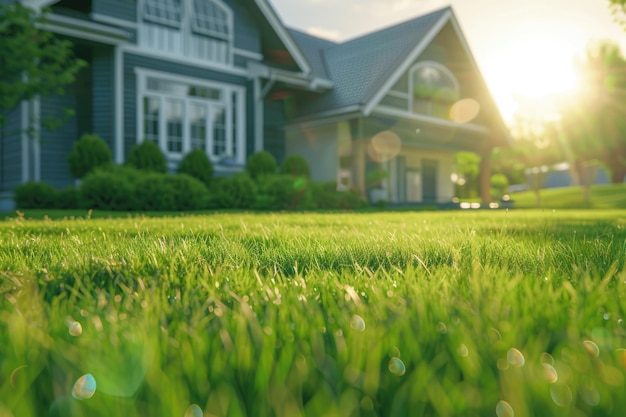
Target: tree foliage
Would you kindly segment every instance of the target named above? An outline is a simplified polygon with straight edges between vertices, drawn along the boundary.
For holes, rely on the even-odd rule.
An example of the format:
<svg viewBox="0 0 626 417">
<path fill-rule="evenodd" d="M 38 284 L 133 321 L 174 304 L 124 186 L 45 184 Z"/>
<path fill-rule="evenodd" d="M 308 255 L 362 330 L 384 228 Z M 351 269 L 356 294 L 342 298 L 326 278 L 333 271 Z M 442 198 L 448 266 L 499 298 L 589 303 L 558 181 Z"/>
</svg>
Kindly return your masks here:
<svg viewBox="0 0 626 417">
<path fill-rule="evenodd" d="M 626 173 L 626 103 L 626 60 L 622 54 L 618 45 L 608 42 L 601 42 L 589 46 L 585 57 L 577 62 L 577 69 L 585 89 L 583 98 L 562 104 L 561 113 L 562 136 L 580 164 L 595 160 L 601 162 L 611 173 L 612 183 L 622 183 Z"/>
<path fill-rule="evenodd" d="M 40 29 L 46 22 L 45 13 L 39 13 L 16 2 L 11 4 L 0 4 L 0 128 L 7 122 L 6 112 L 16 107 L 21 100 L 28 100 L 40 95 L 47 96 L 54 93 L 63 95 L 63 88 L 73 82 L 78 71 L 85 66 L 85 62 L 75 57 L 71 42 L 57 38 L 54 34 Z"/>
</svg>

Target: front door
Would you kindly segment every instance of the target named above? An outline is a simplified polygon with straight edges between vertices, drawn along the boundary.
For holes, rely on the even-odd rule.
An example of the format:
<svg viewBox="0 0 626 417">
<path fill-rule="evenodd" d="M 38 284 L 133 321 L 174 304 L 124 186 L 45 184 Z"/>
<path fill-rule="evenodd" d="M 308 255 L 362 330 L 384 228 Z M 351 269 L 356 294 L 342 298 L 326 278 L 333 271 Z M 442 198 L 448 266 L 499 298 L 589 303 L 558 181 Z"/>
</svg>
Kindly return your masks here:
<svg viewBox="0 0 626 417">
<path fill-rule="evenodd" d="M 429 159 L 422 159 L 422 183 L 423 197 L 422 201 L 425 203 L 435 203 L 437 200 L 437 185 L 438 165 L 438 161 Z"/>
</svg>

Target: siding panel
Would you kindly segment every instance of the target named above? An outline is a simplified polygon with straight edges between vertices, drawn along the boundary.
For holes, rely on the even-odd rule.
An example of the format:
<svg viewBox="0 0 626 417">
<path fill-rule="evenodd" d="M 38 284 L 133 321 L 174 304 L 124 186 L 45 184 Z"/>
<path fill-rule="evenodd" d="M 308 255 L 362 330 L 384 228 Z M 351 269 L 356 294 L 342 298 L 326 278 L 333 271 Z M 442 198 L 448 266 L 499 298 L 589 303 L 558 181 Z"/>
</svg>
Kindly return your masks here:
<svg viewBox="0 0 626 417">
<path fill-rule="evenodd" d="M 108 16 L 133 22 L 137 22 L 137 5 L 136 1 L 126 0 L 93 0 L 92 9 L 94 13 Z"/>
<path fill-rule="evenodd" d="M 22 171 L 21 122 L 22 114 L 20 104 L 16 108 L 8 113 L 8 123 L 0 132 L 0 192 L 12 191 L 13 188 L 22 183 Z"/>
<path fill-rule="evenodd" d="M 93 52 L 93 59 L 91 64 L 93 80 L 93 112 L 92 116 L 93 132 L 103 138 L 112 150 L 114 149 L 114 128 L 113 124 L 114 104 L 113 96 L 114 88 L 114 67 L 113 48 L 102 47 L 100 48 L 95 48 Z"/>
<path fill-rule="evenodd" d="M 41 153 L 41 179 L 58 188 L 61 188 L 73 183 L 74 179 L 71 177 L 67 163 L 67 157 L 75 140 L 78 136 L 77 118 L 73 117 L 66 121 L 60 129 L 50 131 L 42 128 L 40 145 Z M 71 109 L 76 110 L 76 98 L 70 88 L 65 95 L 53 95 L 41 98 L 41 119 L 44 120 L 48 117 L 57 117 L 61 116 L 64 109 Z"/>
</svg>

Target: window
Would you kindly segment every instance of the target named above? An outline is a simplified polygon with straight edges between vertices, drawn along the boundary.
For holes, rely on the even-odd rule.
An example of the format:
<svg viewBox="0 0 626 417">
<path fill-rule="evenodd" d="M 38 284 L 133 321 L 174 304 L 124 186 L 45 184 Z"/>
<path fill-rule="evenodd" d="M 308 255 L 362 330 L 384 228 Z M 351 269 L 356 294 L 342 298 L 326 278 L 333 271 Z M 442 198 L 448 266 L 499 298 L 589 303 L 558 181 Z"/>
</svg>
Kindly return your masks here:
<svg viewBox="0 0 626 417">
<path fill-rule="evenodd" d="M 245 123 L 244 114 L 244 88 L 192 79 L 187 80 L 177 76 L 158 73 L 154 75 L 152 71 L 138 70 L 139 104 L 140 108 L 138 114 L 140 118 L 138 132 L 139 141 L 148 140 L 156 142 L 171 161 L 179 160 L 191 150 L 198 149 L 204 150 L 214 163 L 245 164 L 244 127 Z"/>
<path fill-rule="evenodd" d="M 410 109 L 413 113 L 422 114 L 443 118 L 449 118 L 449 111 L 452 104 L 459 100 L 459 86 L 457 81 L 451 72 L 443 66 L 434 62 L 421 62 L 414 66 L 409 73 L 409 85 Z"/>
<path fill-rule="evenodd" d="M 231 64 L 231 59 L 233 28 L 232 11 L 219 0 L 141 0 L 143 5 L 140 9 L 140 45 L 147 48 L 223 64 Z"/>
</svg>

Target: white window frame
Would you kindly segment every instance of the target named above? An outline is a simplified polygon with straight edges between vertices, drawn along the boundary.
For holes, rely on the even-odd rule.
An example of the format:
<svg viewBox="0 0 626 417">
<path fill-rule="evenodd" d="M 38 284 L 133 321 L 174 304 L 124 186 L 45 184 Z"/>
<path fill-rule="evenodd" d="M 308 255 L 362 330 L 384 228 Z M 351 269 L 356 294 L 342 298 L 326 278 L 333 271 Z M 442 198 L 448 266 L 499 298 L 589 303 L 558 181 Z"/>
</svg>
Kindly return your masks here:
<svg viewBox="0 0 626 417">
<path fill-rule="evenodd" d="M 137 0 L 138 30 L 138 43 L 139 47 L 175 55 L 223 65 L 230 67 L 234 66 L 234 21 L 233 12 L 230 7 L 220 0 L 205 0 L 213 3 L 226 14 L 226 25 L 229 33 L 226 35 L 196 27 L 193 17 L 194 9 L 194 0 L 181 0 L 181 23 L 177 26 L 167 21 L 159 22 L 154 19 L 144 17 L 144 7 L 146 0 Z M 210 56 L 200 57 L 191 49 L 202 43 L 214 43 Z M 154 46 L 146 38 L 150 38 L 154 42 L 154 38 L 159 38 L 162 44 Z M 217 44 L 223 45 L 226 51 L 220 47 L 218 52 Z M 224 60 L 220 59 L 223 52 Z"/>
<path fill-rule="evenodd" d="M 137 144 L 150 139 L 144 138 L 144 107 L 143 102 L 145 97 L 156 98 L 160 99 L 159 112 L 159 121 L 158 144 L 169 162 L 178 163 L 191 149 L 191 135 L 190 104 L 195 103 L 207 105 L 205 151 L 212 162 L 219 167 L 222 159 L 227 158 L 233 159 L 237 166 L 245 166 L 246 152 L 245 134 L 246 126 L 245 108 L 246 92 L 245 87 L 238 86 L 169 73 L 150 70 L 142 68 L 136 68 L 137 102 L 137 113 L 136 117 L 137 125 Z M 183 139 L 182 152 L 168 152 L 167 129 L 165 114 L 165 102 L 169 99 L 183 100 Z M 169 81 L 190 86 L 208 88 L 220 91 L 220 99 L 198 97 L 186 95 L 184 96 L 148 90 L 147 85 L 148 79 L 154 79 Z M 213 131 L 212 118 L 216 107 L 224 108 L 225 114 L 226 151 L 223 155 L 213 155 Z M 237 96 L 236 110 L 233 108 L 231 100 L 233 95 Z M 233 123 L 236 123 L 236 137 L 233 137 Z M 235 110 L 236 121 L 233 114 Z"/>
<path fill-rule="evenodd" d="M 431 67 L 436 69 L 444 73 L 452 82 L 457 93 L 460 93 L 460 86 L 457 79 L 454 75 L 448 68 L 441 64 L 437 62 L 433 61 L 422 61 L 417 63 L 411 67 L 408 73 L 409 80 L 408 81 L 409 90 L 408 91 L 409 101 L 407 110 L 411 113 L 418 114 L 413 111 L 415 98 L 414 91 L 415 87 L 414 82 L 414 73 L 419 70 L 425 67 Z"/>
</svg>

